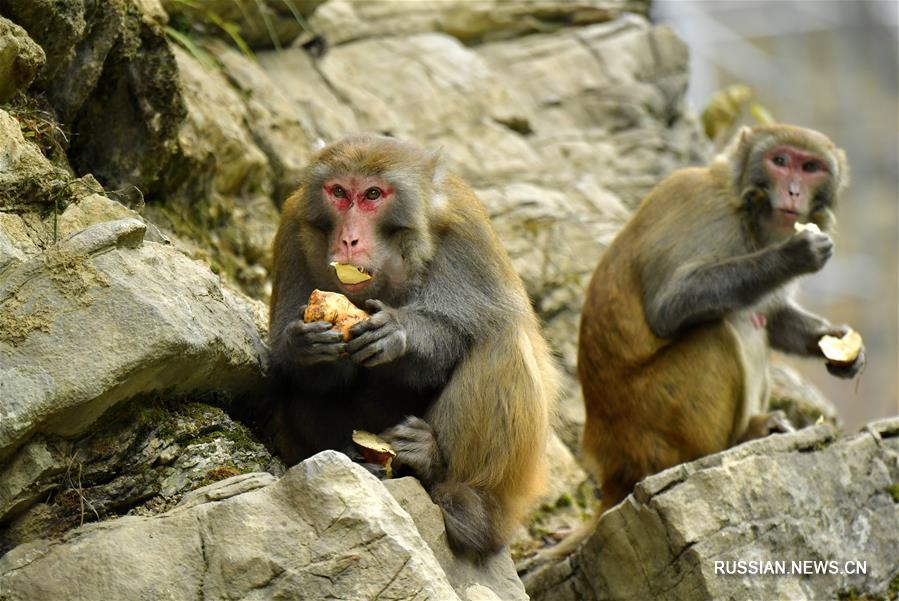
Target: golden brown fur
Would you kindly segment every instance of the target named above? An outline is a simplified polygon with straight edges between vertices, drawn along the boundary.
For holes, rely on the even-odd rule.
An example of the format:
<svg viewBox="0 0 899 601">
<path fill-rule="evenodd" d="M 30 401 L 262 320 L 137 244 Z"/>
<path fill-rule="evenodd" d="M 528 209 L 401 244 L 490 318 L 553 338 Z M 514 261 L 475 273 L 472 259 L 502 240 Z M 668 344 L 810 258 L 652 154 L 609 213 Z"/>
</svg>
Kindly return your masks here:
<svg viewBox="0 0 899 601">
<path fill-rule="evenodd" d="M 741 131 L 729 149 L 706 167 L 685 169 L 669 176 L 649 194 L 603 256 L 588 287 L 581 323 L 578 366 L 587 412 L 583 441 L 584 456 L 602 487 L 601 512 L 623 500 L 641 478 L 672 466 L 723 450 L 741 440 L 752 417 L 767 412 L 767 359 L 769 346 L 814 357 L 814 343 L 822 333 L 834 329 L 825 321 L 802 311 L 791 301 L 787 286 L 793 277 L 819 269 L 828 256 L 828 236 L 807 240 L 768 226 L 773 205 L 763 159 L 770 150 L 785 145 L 819 156 L 830 167 L 830 176 L 817 187 L 800 221 L 816 221 L 825 231 L 832 223 L 831 209 L 847 178 L 843 153 L 821 134 L 785 125 Z M 570 551 L 588 532 L 582 532 L 564 544 L 560 553 Z M 758 325 L 758 316 L 768 316 L 767 328 Z"/>
<path fill-rule="evenodd" d="M 389 217 L 405 225 L 394 234 L 385 235 L 383 254 L 401 258 L 405 276 L 400 283 L 381 284 L 365 297 L 351 299 L 358 305 L 371 296 L 431 327 L 409 324 L 410 349 L 416 348 L 414 335 L 419 332 L 423 345 L 436 338 L 443 341 L 419 355 L 376 368 L 381 380 L 373 380 L 362 367 L 336 362 L 309 374 L 319 383 L 329 367 L 344 369 L 339 385 L 352 390 L 337 416 L 318 414 L 336 401 L 327 390 L 306 390 L 303 377 L 290 380 L 295 399 L 281 411 L 275 433 L 284 455 L 297 460 L 324 446 L 340 448 L 354 427 L 378 431 L 400 424 L 406 415 L 419 415 L 431 427 L 446 468 L 430 483 L 428 474 L 420 474 L 436 502 L 443 507 L 451 542 L 481 554 L 495 551 L 507 541 L 527 507 L 541 491 L 545 475 L 544 457 L 551 407 L 557 395 L 556 370 L 521 281 L 489 223 L 488 215 L 470 188 L 459 178 L 441 171 L 437 157 L 411 145 L 388 138 L 362 136 L 345 140 L 323 150 L 313 161 L 300 189 L 286 202 L 276 242 L 271 324 L 275 362 L 283 372 L 297 371 L 279 349 L 278 338 L 311 288 L 328 284 L 328 231 L 319 224 L 321 180 L 335 174 L 359 174 L 383 177 L 400 190 Z M 418 376 L 434 381 L 439 392 L 432 401 L 417 385 Z M 316 431 L 302 431 L 310 421 Z M 437 363 L 448 365 L 445 377 Z M 373 404 L 379 406 L 374 414 L 366 409 Z M 419 361 L 414 371 L 409 361 Z"/>
</svg>

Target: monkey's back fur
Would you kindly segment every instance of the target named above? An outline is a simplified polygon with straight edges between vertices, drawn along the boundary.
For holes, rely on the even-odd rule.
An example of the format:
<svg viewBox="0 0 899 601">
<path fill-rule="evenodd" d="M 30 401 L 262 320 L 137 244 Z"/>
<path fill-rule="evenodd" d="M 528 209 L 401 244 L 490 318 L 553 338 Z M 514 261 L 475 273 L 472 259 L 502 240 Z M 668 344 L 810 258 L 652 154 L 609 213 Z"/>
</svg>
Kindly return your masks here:
<svg viewBox="0 0 899 601">
<path fill-rule="evenodd" d="M 583 436 L 584 456 L 603 484 L 603 509 L 622 500 L 638 480 L 661 469 L 728 448 L 745 428 L 749 416 L 762 410 L 767 402 L 766 370 L 767 346 L 764 333 L 736 325 L 738 320 L 726 319 L 699 324 L 675 339 L 660 338 L 651 331 L 643 308 L 647 298 L 657 293 L 646 273 L 670 273 L 702 258 L 706 248 L 743 247 L 747 233 L 734 216 L 739 207 L 730 200 L 733 194 L 716 183 L 726 180 L 726 163 L 686 170 L 664 181 L 651 192 L 602 257 L 589 285 L 582 315 L 578 367 L 588 416 Z M 716 240 L 670 240 L 670 233 L 682 230 L 676 222 L 689 214 L 692 232 L 715 232 Z"/>
</svg>

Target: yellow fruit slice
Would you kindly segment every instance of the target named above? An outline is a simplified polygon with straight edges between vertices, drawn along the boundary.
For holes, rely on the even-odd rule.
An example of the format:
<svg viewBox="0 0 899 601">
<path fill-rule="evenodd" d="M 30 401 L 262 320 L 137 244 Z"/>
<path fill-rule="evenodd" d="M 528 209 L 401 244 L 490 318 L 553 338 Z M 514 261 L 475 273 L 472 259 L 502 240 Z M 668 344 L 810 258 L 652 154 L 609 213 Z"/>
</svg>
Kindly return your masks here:
<svg viewBox="0 0 899 601">
<path fill-rule="evenodd" d="M 857 358 L 861 350 L 863 343 L 860 334 L 854 330 L 850 330 L 842 338 L 826 335 L 819 340 L 818 345 L 824 355 L 831 363 L 848 365 L 853 363 Z"/>
<path fill-rule="evenodd" d="M 806 230 L 810 230 L 814 233 L 821 233 L 821 231 L 817 224 L 813 223 L 801 223 L 797 222 L 793 225 L 796 232 L 801 232 Z"/>
<path fill-rule="evenodd" d="M 330 265 L 335 268 L 336 274 L 341 283 L 348 284 L 357 284 L 371 279 L 371 275 L 365 273 L 359 268 L 353 265 L 335 262 L 331 262 Z"/>
<path fill-rule="evenodd" d="M 352 431 L 352 439 L 355 446 L 360 453 L 367 462 L 385 466 L 385 470 L 387 478 L 392 478 L 392 460 L 396 457 L 396 453 L 388 442 L 376 435 L 366 431 L 358 430 Z"/>
</svg>

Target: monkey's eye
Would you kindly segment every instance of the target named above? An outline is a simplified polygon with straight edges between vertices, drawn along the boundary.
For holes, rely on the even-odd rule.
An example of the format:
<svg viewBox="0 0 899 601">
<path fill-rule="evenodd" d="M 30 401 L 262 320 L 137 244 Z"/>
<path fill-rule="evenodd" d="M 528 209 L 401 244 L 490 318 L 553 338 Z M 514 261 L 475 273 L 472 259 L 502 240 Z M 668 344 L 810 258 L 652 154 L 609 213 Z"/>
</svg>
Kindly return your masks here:
<svg viewBox="0 0 899 601">
<path fill-rule="evenodd" d="M 371 187 L 366 191 L 365 196 L 368 200 L 376 200 L 381 197 L 382 193 L 380 189 L 375 187 Z"/>
<path fill-rule="evenodd" d="M 335 185 L 332 187 L 331 194 L 336 198 L 346 198 L 346 191 L 339 185 Z"/>
<path fill-rule="evenodd" d="M 807 173 L 814 173 L 820 170 L 820 166 L 815 161 L 810 161 L 803 164 L 803 171 Z"/>
<path fill-rule="evenodd" d="M 782 155 L 776 155 L 772 160 L 772 162 L 776 165 L 781 167 L 786 166 L 787 162 L 786 156 Z"/>
</svg>

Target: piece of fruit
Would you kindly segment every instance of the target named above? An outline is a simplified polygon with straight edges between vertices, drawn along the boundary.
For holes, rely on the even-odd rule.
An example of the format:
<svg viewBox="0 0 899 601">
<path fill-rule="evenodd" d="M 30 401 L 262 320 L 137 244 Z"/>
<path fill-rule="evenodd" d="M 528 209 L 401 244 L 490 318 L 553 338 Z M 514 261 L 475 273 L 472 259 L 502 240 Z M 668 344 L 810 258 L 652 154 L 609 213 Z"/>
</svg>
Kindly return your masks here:
<svg viewBox="0 0 899 601">
<path fill-rule="evenodd" d="M 853 330 L 850 330 L 840 338 L 834 336 L 826 335 L 819 340 L 818 345 L 824 355 L 830 363 L 837 365 L 851 365 L 857 358 L 861 350 L 863 343 L 862 339 L 859 333 Z"/>
<path fill-rule="evenodd" d="M 335 270 L 337 276 L 341 283 L 348 284 L 356 284 L 370 280 L 372 276 L 366 273 L 360 268 L 354 265 L 335 262 L 331 262 L 330 264 Z"/>
<path fill-rule="evenodd" d="M 799 233 L 806 230 L 810 230 L 814 233 L 821 233 L 821 231 L 817 224 L 813 223 L 802 223 L 796 222 L 794 224 L 794 228 L 797 233 Z"/>
<path fill-rule="evenodd" d="M 317 289 L 312 292 L 308 300 L 306 309 L 303 316 L 304 322 L 309 323 L 317 321 L 324 321 L 334 324 L 334 328 L 342 333 L 344 341 L 348 341 L 351 337 L 349 331 L 352 326 L 370 317 L 368 313 L 358 308 L 345 295 L 334 292 L 322 291 Z"/>
<path fill-rule="evenodd" d="M 366 431 L 360 430 L 354 430 L 352 434 L 352 439 L 355 446 L 366 462 L 385 466 L 385 472 L 388 478 L 392 478 L 392 461 L 396 457 L 396 453 L 388 442 L 376 435 Z"/>
</svg>

